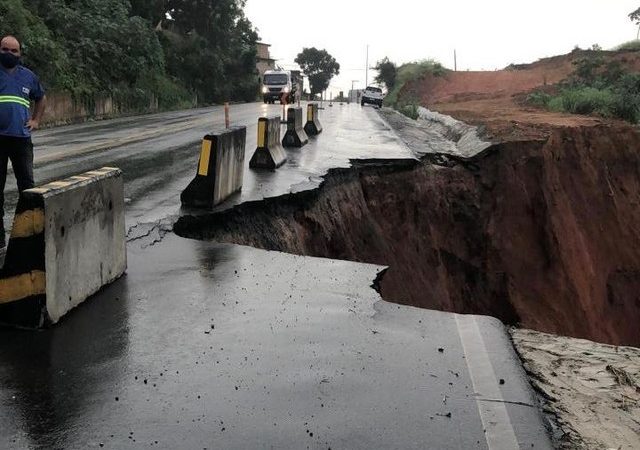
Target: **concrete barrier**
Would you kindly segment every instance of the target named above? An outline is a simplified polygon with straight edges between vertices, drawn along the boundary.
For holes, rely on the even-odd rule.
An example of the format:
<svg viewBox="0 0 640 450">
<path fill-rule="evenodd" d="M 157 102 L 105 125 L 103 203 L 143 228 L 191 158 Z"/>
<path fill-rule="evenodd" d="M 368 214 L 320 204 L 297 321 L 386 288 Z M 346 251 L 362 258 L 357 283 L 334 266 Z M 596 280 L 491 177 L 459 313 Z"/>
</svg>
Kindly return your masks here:
<svg viewBox="0 0 640 450">
<path fill-rule="evenodd" d="M 181 194 L 182 205 L 201 208 L 210 208 L 221 203 L 234 193 L 241 190 L 243 181 L 246 135 L 246 126 L 237 126 L 221 130 L 205 136 L 203 140 L 196 176 Z"/>
<path fill-rule="evenodd" d="M 283 139 L 282 144 L 285 147 L 302 147 L 308 143 L 308 137 L 303 128 L 303 117 L 302 108 L 298 107 L 289 107 L 287 113 L 287 130 Z"/>
<path fill-rule="evenodd" d="M 308 136 L 315 136 L 321 133 L 323 129 L 318 117 L 318 106 L 315 102 L 307 105 L 307 121 L 304 127 L 304 131 L 306 132 Z"/>
<path fill-rule="evenodd" d="M 70 310 L 84 301 L 93 294 L 122 275 L 126 268 L 126 251 L 123 180 L 121 170 L 114 168 L 105 167 L 100 169 L 24 191 L 20 196 L 7 249 L 4 266 L 0 272 L 0 323 L 27 328 L 37 328 L 56 323 Z"/>
<path fill-rule="evenodd" d="M 257 148 L 252 157 L 249 163 L 250 168 L 256 168 L 275 169 L 285 163 L 287 159 L 286 154 L 280 142 L 281 134 L 280 116 L 273 116 L 271 117 L 263 117 L 258 119 L 258 125 Z"/>
</svg>

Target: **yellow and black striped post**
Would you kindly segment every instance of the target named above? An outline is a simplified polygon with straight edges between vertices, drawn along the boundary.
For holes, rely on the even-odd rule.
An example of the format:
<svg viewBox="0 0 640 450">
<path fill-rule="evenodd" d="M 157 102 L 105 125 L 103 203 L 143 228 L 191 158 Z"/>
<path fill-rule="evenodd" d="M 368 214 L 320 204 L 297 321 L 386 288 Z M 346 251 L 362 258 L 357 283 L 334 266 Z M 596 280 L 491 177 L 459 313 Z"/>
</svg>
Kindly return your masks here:
<svg viewBox="0 0 640 450">
<path fill-rule="evenodd" d="M 227 129 L 217 131 L 207 135 L 203 138 L 196 176 L 181 194 L 181 203 L 186 206 L 202 208 L 210 208 L 222 202 L 235 192 L 241 190 L 243 181 L 246 135 L 246 126 L 234 126 Z"/>
<path fill-rule="evenodd" d="M 287 113 L 287 129 L 282 142 L 283 147 L 302 147 L 308 143 L 308 137 L 303 128 L 303 115 L 302 108 L 296 107 L 289 107 Z"/>
<path fill-rule="evenodd" d="M 304 127 L 304 129 L 308 136 L 315 136 L 321 133 L 323 129 L 318 117 L 318 105 L 315 103 L 311 103 L 307 105 L 307 121 Z"/>
<path fill-rule="evenodd" d="M 46 300 L 46 279 L 44 225 L 44 202 L 42 196 L 34 195 L 25 190 L 20 196 L 16 210 L 11 236 L 8 245 L 4 265 L 0 273 L 0 320 L 6 324 L 14 324 L 18 326 L 37 328 L 44 322 L 43 311 Z"/>
<path fill-rule="evenodd" d="M 287 159 L 286 154 L 280 142 L 281 131 L 280 116 L 273 116 L 271 117 L 262 117 L 258 119 L 258 124 L 257 147 L 249 163 L 250 168 L 256 169 L 260 168 L 273 170 L 285 163 Z"/>
</svg>

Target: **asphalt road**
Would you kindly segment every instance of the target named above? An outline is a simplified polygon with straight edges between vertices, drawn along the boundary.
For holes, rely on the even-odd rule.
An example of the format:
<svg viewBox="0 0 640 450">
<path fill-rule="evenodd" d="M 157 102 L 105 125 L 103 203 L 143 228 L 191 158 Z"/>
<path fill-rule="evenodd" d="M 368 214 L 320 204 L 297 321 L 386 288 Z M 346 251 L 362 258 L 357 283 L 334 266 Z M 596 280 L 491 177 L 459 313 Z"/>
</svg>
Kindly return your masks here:
<svg viewBox="0 0 640 450">
<path fill-rule="evenodd" d="M 201 139 L 207 132 L 224 127 L 224 107 L 215 107 L 110 120 L 38 131 L 33 138 L 35 150 L 34 172 L 36 185 L 56 180 L 102 166 L 118 167 L 124 172 L 128 223 L 131 227 L 141 221 L 155 220 L 177 214 L 179 209 L 179 194 L 193 177 L 198 159 Z M 236 203 L 280 194 L 291 190 L 312 188 L 330 167 L 348 167 L 350 158 L 406 158 L 414 156 L 387 127 L 380 129 L 367 123 L 358 123 L 353 116 L 364 112 L 365 116 L 377 119 L 377 114 L 371 106 L 359 111 L 359 106 L 335 105 L 331 108 L 325 103 L 324 120 L 339 123 L 341 127 L 326 127 L 323 135 L 332 141 L 329 152 L 308 152 L 290 151 L 286 168 L 291 170 L 267 174 L 248 170 L 248 162 L 256 145 L 257 119 L 261 116 L 282 115 L 281 105 L 250 104 L 230 105 L 231 125 L 243 125 L 247 127 L 247 148 L 245 181 L 242 193 L 222 206 L 228 207 Z M 10 229 L 12 213 L 17 199 L 15 180 L 9 173 L 5 193 L 6 209 L 5 226 Z M 395 142 L 395 146 L 379 146 L 378 142 Z M 306 149 L 315 148 L 316 144 L 312 142 Z"/>
<path fill-rule="evenodd" d="M 167 185 L 177 179 L 186 179 L 194 173 L 199 151 L 199 142 L 204 134 L 216 128 L 223 127 L 224 113 L 222 106 L 194 110 L 164 113 L 41 130 L 34 134 L 34 172 L 36 184 L 41 184 L 103 166 L 121 167 L 125 176 L 126 196 L 130 204 L 137 204 L 158 190 L 162 196 Z M 255 104 L 231 106 L 233 123 L 255 128 L 258 116 L 264 113 L 277 114 L 281 111 L 278 107 Z M 8 213 L 14 209 L 17 198 L 15 180 L 9 175 L 5 191 Z M 10 227 L 10 217 L 5 217 L 5 224 Z M 143 206 L 148 210 L 153 209 L 154 205 Z"/>
<path fill-rule="evenodd" d="M 47 130 L 36 135 L 36 179 L 44 182 L 105 165 L 122 167 L 126 183 L 129 268 L 126 275 L 73 311 L 54 328 L 38 332 L 0 329 L 0 448 L 360 448 L 506 449 L 551 448 L 535 398 L 503 327 L 496 319 L 423 310 L 385 302 L 370 286 L 384 267 L 282 254 L 238 246 L 181 239 L 170 231 L 177 216 L 199 212 L 181 209 L 178 195 L 195 174 L 201 136 L 223 120 L 221 107 Z M 329 167 L 347 167 L 351 158 L 415 158 L 371 107 L 333 105 L 320 112 L 325 131 L 303 149 L 287 150 L 289 161 L 276 172 L 245 170 L 243 191 L 221 207 L 316 187 Z M 255 146 L 257 117 L 265 113 L 278 114 L 280 107 L 254 104 L 232 107 L 232 123 L 247 125 L 247 163 Z"/>
</svg>

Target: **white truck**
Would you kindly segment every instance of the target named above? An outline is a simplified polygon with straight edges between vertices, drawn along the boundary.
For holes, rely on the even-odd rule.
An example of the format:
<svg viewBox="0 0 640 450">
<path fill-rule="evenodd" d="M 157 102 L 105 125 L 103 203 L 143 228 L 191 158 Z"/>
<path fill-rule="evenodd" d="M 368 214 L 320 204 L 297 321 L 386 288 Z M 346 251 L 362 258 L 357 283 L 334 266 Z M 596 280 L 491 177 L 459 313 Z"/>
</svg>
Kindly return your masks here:
<svg viewBox="0 0 640 450">
<path fill-rule="evenodd" d="M 372 104 L 376 105 L 381 108 L 383 103 L 384 96 L 382 91 L 383 90 L 379 88 L 374 86 L 368 86 L 363 92 L 361 98 L 361 106 L 364 106 L 366 104 Z"/>
<path fill-rule="evenodd" d="M 294 104 L 301 94 L 302 88 L 302 79 L 300 71 L 278 70 L 269 70 L 264 73 L 262 84 L 262 92 L 264 103 L 274 103 L 279 100 L 282 103 Z"/>
</svg>

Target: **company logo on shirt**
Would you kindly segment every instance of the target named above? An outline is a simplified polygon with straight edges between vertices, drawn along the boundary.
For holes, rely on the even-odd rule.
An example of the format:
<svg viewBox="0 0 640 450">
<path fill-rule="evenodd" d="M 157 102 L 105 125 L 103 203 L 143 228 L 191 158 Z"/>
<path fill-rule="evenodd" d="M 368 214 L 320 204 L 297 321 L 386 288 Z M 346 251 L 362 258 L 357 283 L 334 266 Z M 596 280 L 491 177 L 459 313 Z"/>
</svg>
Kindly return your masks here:
<svg viewBox="0 0 640 450">
<path fill-rule="evenodd" d="M 27 95 L 29 95 L 30 91 L 30 89 L 26 87 L 23 87 L 22 90 L 23 93 Z"/>
</svg>

